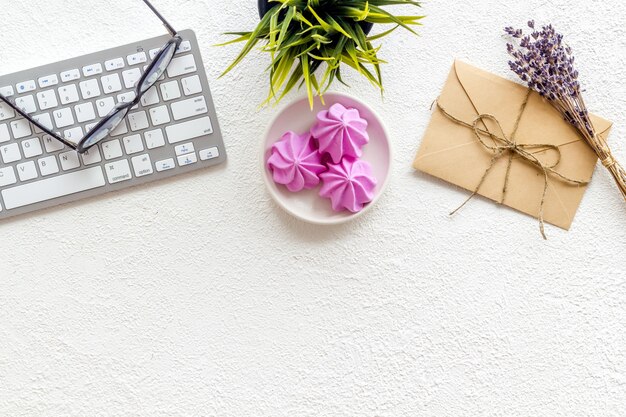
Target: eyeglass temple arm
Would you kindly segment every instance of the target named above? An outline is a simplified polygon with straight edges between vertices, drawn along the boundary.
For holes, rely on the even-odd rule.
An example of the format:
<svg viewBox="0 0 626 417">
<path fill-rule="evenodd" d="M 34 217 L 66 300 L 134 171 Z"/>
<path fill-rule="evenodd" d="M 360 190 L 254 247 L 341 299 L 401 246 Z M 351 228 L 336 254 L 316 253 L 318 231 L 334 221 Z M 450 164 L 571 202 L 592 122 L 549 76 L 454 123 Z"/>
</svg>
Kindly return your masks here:
<svg viewBox="0 0 626 417">
<path fill-rule="evenodd" d="M 176 36 L 177 32 L 167 21 L 150 2 L 149 0 L 143 0 L 144 2 L 151 10 L 162 22 L 172 36 Z"/>
</svg>

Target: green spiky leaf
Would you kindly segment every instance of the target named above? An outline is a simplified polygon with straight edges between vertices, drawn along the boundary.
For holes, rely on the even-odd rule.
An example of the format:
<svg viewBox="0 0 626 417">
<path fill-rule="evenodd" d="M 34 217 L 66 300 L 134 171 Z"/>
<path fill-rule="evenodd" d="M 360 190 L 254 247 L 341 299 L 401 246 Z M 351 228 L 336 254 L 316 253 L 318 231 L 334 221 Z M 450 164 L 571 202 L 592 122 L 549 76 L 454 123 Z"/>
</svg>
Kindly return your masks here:
<svg viewBox="0 0 626 417">
<path fill-rule="evenodd" d="M 421 7 L 420 2 L 409 0 L 270 0 L 271 4 L 275 4 L 261 20 L 253 31 L 227 33 L 235 38 L 219 45 L 223 46 L 243 42 L 243 48 L 222 76 L 232 70 L 258 45 L 262 45 L 261 50 L 270 54 L 271 62 L 267 69 L 270 80 L 269 94 L 264 103 L 278 102 L 296 87 L 305 87 L 312 108 L 315 95 L 322 97 L 335 80 L 343 84 L 341 70 L 342 64 L 355 70 L 383 92 L 381 64 L 386 62 L 378 57 L 380 46 L 373 46 L 373 42 L 388 36 L 399 27 L 416 34 L 412 27 L 421 25 L 422 15 L 394 15 L 383 7 L 399 5 Z M 389 25 L 394 26 L 369 37 L 364 33 L 364 24 Z M 317 71 L 322 71 L 320 77 L 316 76 Z"/>
</svg>

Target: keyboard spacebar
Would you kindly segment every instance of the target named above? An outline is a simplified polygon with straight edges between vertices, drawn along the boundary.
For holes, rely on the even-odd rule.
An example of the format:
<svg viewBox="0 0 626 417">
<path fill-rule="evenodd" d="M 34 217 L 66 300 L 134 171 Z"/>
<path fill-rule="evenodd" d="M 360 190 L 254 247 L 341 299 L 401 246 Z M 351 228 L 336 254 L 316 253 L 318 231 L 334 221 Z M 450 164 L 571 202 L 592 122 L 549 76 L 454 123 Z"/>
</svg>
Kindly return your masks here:
<svg viewBox="0 0 626 417">
<path fill-rule="evenodd" d="M 101 167 L 97 166 L 85 170 L 74 172 L 27 184 L 8 189 L 2 191 L 2 195 L 6 209 L 12 209 L 64 196 L 99 187 L 104 186 L 105 182 Z"/>
</svg>

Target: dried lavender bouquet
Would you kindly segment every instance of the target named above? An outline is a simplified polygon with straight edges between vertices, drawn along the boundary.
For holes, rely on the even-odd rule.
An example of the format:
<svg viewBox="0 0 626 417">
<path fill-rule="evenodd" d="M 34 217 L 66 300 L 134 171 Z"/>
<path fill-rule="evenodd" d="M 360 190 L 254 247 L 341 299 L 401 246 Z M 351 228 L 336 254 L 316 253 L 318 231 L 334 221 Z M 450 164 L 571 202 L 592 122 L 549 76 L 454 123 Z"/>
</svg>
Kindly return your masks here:
<svg viewBox="0 0 626 417">
<path fill-rule="evenodd" d="M 511 43 L 507 44 L 508 53 L 514 58 L 509 62 L 510 68 L 531 88 L 547 99 L 563 116 L 565 120 L 575 127 L 588 144 L 595 152 L 602 163 L 611 173 L 617 183 L 624 199 L 626 200 L 626 173 L 613 156 L 605 139 L 598 134 L 591 123 L 588 111 L 582 96 L 581 86 L 578 80 L 579 74 L 574 65 L 574 59 L 571 48 L 563 43 L 563 36 L 555 31 L 552 25 L 543 26 L 540 30 L 535 28 L 535 21 L 529 21 L 528 26 L 533 32 L 526 36 L 522 30 L 509 27 L 505 28 L 505 32 L 513 38 L 515 44 Z"/>
</svg>

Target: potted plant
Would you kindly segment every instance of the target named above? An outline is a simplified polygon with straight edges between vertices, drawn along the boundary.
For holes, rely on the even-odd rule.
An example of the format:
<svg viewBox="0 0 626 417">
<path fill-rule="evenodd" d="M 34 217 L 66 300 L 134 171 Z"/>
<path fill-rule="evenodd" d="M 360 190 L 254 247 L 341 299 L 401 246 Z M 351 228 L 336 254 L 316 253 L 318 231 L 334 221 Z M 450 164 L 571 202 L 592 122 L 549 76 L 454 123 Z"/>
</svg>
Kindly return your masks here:
<svg viewBox="0 0 626 417">
<path fill-rule="evenodd" d="M 271 63 L 268 68 L 270 80 L 269 94 L 264 104 L 273 101 L 279 101 L 296 86 L 306 86 L 309 102 L 312 108 L 315 94 L 321 96 L 335 80 L 345 84 L 341 77 L 342 64 L 350 66 L 383 92 L 380 64 L 385 62 L 377 57 L 380 46 L 374 47 L 372 42 L 389 34 L 400 26 L 416 35 L 411 26 L 418 25 L 424 16 L 408 16 L 394 15 L 380 7 L 390 5 L 409 5 L 420 7 L 420 2 L 408 0 L 258 0 L 260 22 L 252 32 L 228 32 L 238 37 L 221 45 L 242 42 L 246 43 L 240 53 L 222 75 L 226 74 L 242 61 L 259 42 L 263 43 L 262 50 L 271 54 Z M 373 24 L 394 24 L 392 28 L 373 36 L 367 36 Z M 325 69 L 317 75 L 319 68 Z"/>
</svg>

